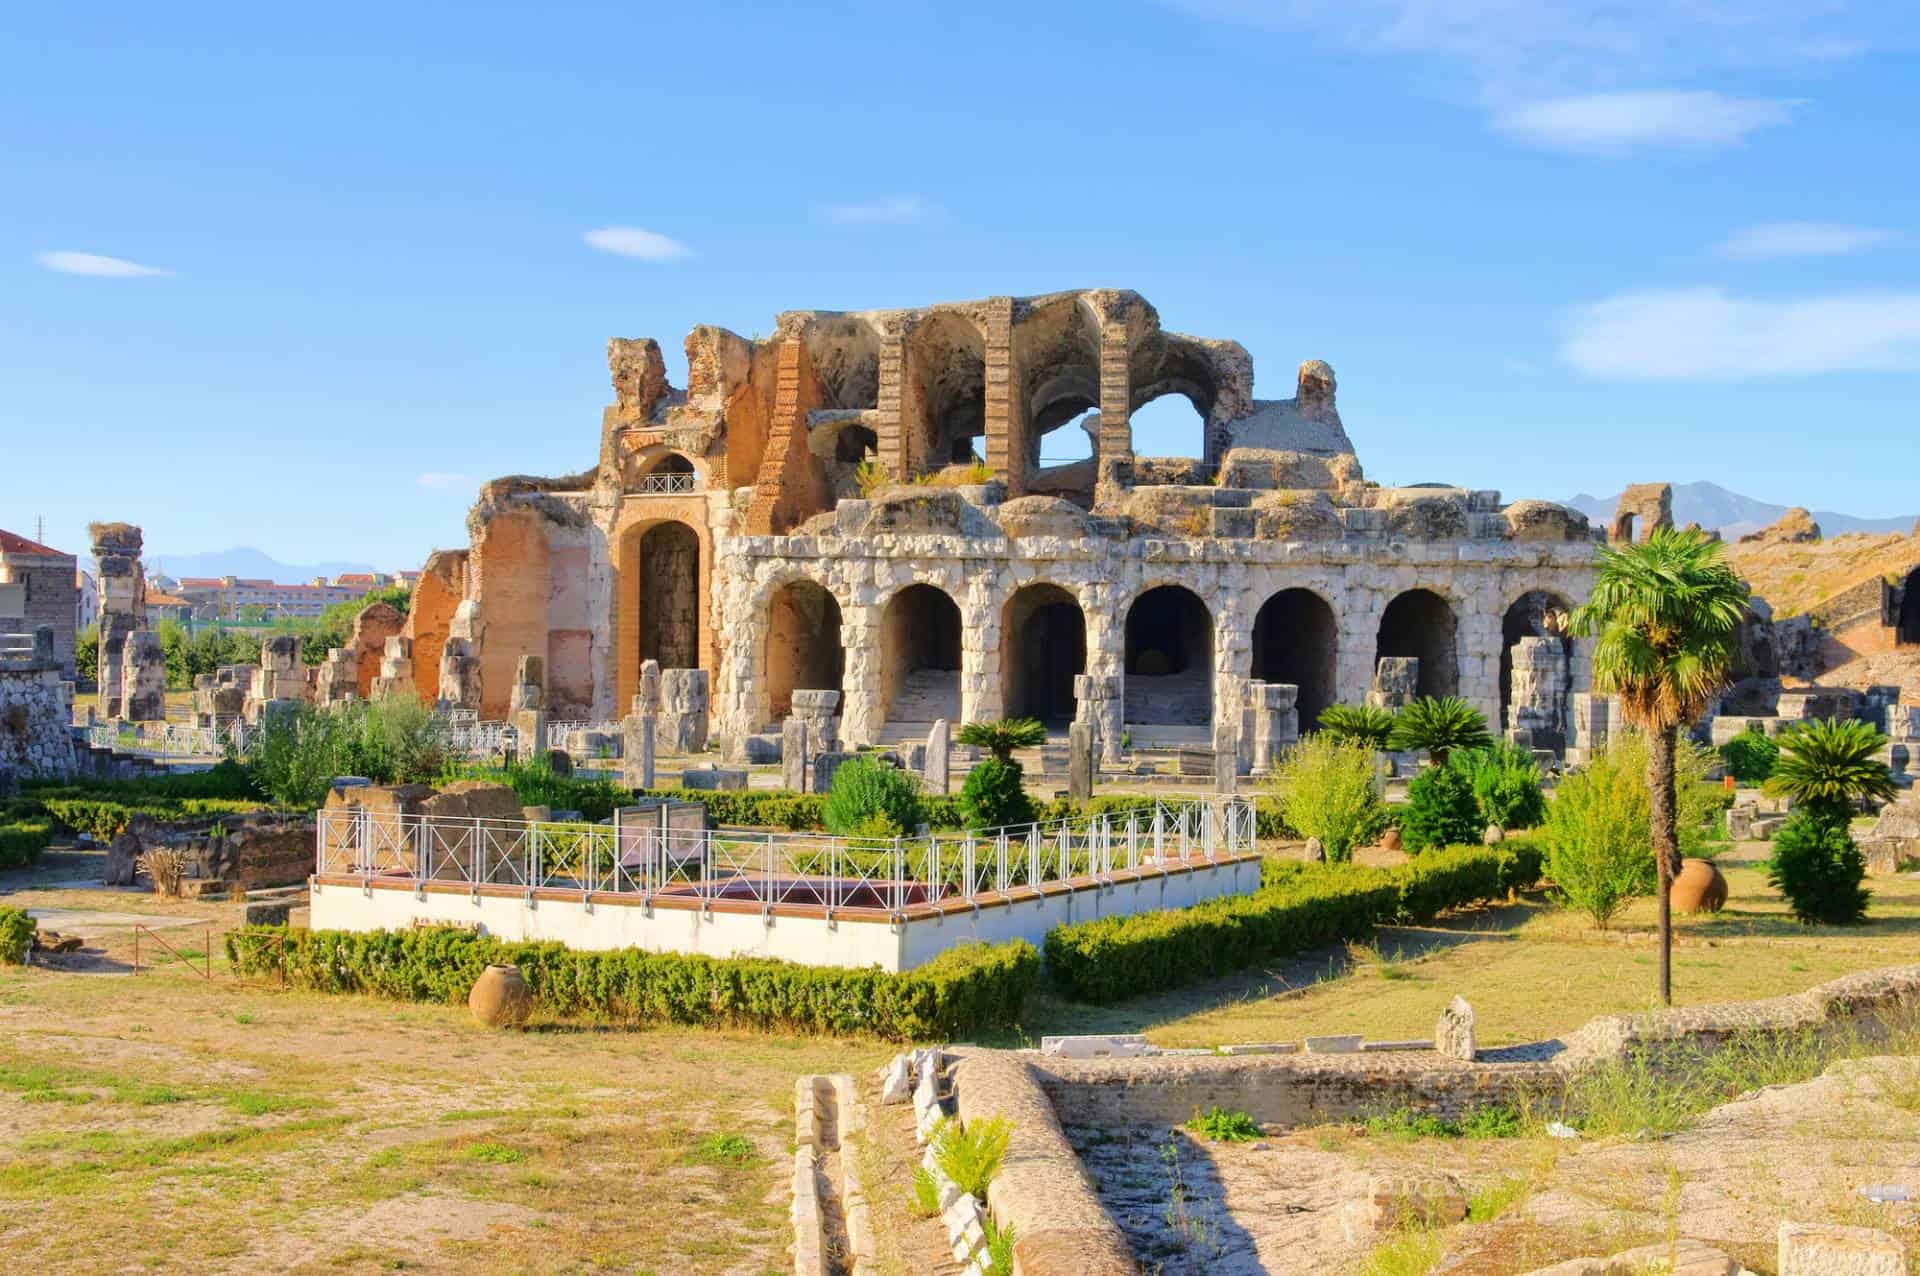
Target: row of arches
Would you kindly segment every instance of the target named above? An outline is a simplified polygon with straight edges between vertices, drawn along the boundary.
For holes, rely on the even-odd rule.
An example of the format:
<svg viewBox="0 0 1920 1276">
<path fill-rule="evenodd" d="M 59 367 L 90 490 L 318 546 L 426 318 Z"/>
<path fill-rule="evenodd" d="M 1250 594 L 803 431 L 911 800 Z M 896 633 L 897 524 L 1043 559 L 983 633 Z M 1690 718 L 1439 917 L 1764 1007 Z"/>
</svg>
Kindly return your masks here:
<svg viewBox="0 0 1920 1276">
<path fill-rule="evenodd" d="M 1215 621 L 1203 599 L 1182 585 L 1159 585 L 1139 594 L 1125 610 L 1122 664 L 1127 723 L 1178 728 L 1207 727 L 1214 715 Z M 908 723 L 959 718 L 963 614 L 953 598 L 937 586 L 918 582 L 896 592 L 881 611 L 874 680 L 883 720 Z M 1034 583 L 1017 590 L 1002 606 L 999 629 L 1002 712 L 1062 728 L 1075 716 L 1074 678 L 1089 667 L 1086 613 L 1074 593 L 1054 583 Z M 1298 686 L 1301 725 L 1309 728 L 1337 698 L 1339 627 L 1332 605 L 1310 589 L 1289 587 L 1269 596 L 1256 613 L 1252 632 L 1251 677 Z M 763 665 L 770 714 L 776 720 L 790 711 L 793 690 L 809 687 L 847 691 L 841 608 L 828 589 L 804 578 L 779 586 L 769 601 Z M 1458 621 L 1451 603 L 1433 591 L 1415 587 L 1395 597 L 1380 616 L 1374 657 L 1411 656 L 1420 659 L 1419 695 L 1459 694 Z M 1539 633 L 1539 618 L 1558 597 L 1537 590 L 1516 601 L 1504 616 L 1500 689 L 1503 718 L 1511 692 L 1511 663 L 1506 651 L 1518 638 Z"/>
</svg>

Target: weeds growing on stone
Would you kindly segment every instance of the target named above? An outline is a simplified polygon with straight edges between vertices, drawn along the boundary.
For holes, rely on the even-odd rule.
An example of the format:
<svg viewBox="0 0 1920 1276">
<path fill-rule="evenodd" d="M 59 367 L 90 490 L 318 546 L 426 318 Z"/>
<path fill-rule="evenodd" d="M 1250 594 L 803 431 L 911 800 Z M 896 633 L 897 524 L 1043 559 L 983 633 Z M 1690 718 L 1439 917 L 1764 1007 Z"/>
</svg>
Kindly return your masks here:
<svg viewBox="0 0 1920 1276">
<path fill-rule="evenodd" d="M 1523 1133 L 1526 1123 L 1519 1109 L 1505 1105 L 1488 1105 L 1467 1110 L 1459 1119 L 1445 1118 L 1403 1107 L 1375 1114 L 1365 1119 L 1364 1126 L 1369 1135 L 1408 1141 L 1424 1138 L 1457 1138 L 1480 1139 L 1517 1137 Z"/>
<path fill-rule="evenodd" d="M 940 1168 L 961 1190 L 985 1202 L 988 1185 L 997 1173 L 1009 1142 L 1011 1126 L 1004 1118 L 995 1117 L 973 1122 L 963 1127 L 958 1121 L 943 1120 L 932 1137 L 936 1161 Z"/>
<path fill-rule="evenodd" d="M 1360 1271 L 1362 1276 L 1427 1276 L 1444 1252 L 1444 1242 L 1440 1235 L 1430 1230 L 1416 1228 L 1402 1231 L 1371 1251 Z"/>
<path fill-rule="evenodd" d="M 940 1211 L 938 1189 L 930 1171 L 923 1165 L 915 1167 L 912 1179 L 912 1212 L 916 1217 L 931 1218 Z"/>
<path fill-rule="evenodd" d="M 1506 1213 L 1525 1198 L 1531 1190 L 1531 1180 L 1521 1175 L 1507 1175 L 1474 1191 L 1468 1198 L 1468 1222 L 1483 1223 L 1494 1221 Z"/>
<path fill-rule="evenodd" d="M 1197 1112 L 1185 1125 L 1190 1131 L 1212 1141 L 1221 1142 L 1241 1142 L 1252 1141 L 1261 1135 L 1260 1127 L 1248 1113 L 1238 1110 L 1227 1110 L 1216 1106 L 1203 1113 Z"/>
</svg>

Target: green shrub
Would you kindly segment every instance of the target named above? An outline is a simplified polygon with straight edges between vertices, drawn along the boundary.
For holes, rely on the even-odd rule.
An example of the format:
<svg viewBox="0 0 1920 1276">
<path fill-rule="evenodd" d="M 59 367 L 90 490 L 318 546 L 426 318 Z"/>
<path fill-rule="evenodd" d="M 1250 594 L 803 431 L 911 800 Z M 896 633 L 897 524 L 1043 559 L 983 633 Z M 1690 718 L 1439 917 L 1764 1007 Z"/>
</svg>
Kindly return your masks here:
<svg viewBox="0 0 1920 1276">
<path fill-rule="evenodd" d="M 358 775 L 379 783 L 430 782 L 439 776 L 448 761 L 446 722 L 413 698 L 326 708 L 303 703 L 291 711 L 270 716 L 248 744 L 245 763 L 260 790 L 287 806 L 308 808 L 320 805 L 336 775 Z"/>
<path fill-rule="evenodd" d="M 131 802 L 86 796 L 49 796 L 41 799 L 47 813 L 62 826 L 76 833 L 83 833 L 101 841 L 110 841 L 124 831 L 133 818 L 143 815 L 159 821 L 185 820 L 214 815 L 242 814 L 262 810 L 265 804 L 258 800 L 204 799 L 154 800 Z"/>
<path fill-rule="evenodd" d="M 1767 793 L 1789 797 L 1796 808 L 1807 810 L 1828 823 L 1845 825 L 1863 798 L 1891 802 L 1897 795 L 1888 764 L 1881 759 L 1889 741 L 1869 724 L 1861 721 L 1810 721 L 1789 729 L 1779 739 L 1780 755 L 1766 784 Z"/>
<path fill-rule="evenodd" d="M 984 1203 L 989 1185 L 998 1172 L 1010 1140 L 1011 1125 L 1003 1116 L 995 1116 L 963 1124 L 953 1119 L 942 1119 L 930 1138 L 936 1164 L 957 1187 Z"/>
<path fill-rule="evenodd" d="M 1798 810 L 1775 832 L 1767 880 L 1787 898 L 1797 919 L 1806 924 L 1852 925 L 1865 920 L 1870 892 L 1860 885 L 1865 873 L 1864 860 L 1844 824 L 1836 824 L 1815 811 Z"/>
<path fill-rule="evenodd" d="M 54 826 L 51 819 L 41 818 L 0 821 L 0 870 L 20 868 L 30 866 L 50 843 Z"/>
<path fill-rule="evenodd" d="M 1249 1114 L 1240 1110 L 1228 1110 L 1215 1105 L 1204 1113 L 1198 1112 L 1186 1123 L 1189 1130 L 1209 1140 L 1219 1142 L 1245 1142 L 1260 1138 L 1261 1129 Z"/>
<path fill-rule="evenodd" d="M 282 940 L 289 982 L 318 991 L 371 994 L 412 1001 L 462 1004 L 474 981 L 489 963 L 517 964 L 544 1014 L 628 1025 L 673 1024 L 835 1034 L 865 1034 L 892 1040 L 957 1040 L 1015 1025 L 1038 974 L 1038 953 L 1027 942 L 959 946 L 912 970 L 893 974 L 876 968 L 812 967 L 772 959 L 707 957 L 632 949 L 586 952 L 550 942 L 509 942 L 452 928 L 359 932 L 247 928 L 229 933 L 225 949 L 237 975 L 277 975 Z"/>
<path fill-rule="evenodd" d="M 1749 729 L 1739 733 L 1726 743 L 1720 746 L 1719 753 L 1728 773 L 1742 784 L 1760 784 L 1769 779 L 1781 752 L 1776 741 L 1759 730 Z"/>
<path fill-rule="evenodd" d="M 1369 746 L 1322 730 L 1289 749 L 1276 768 L 1271 784 L 1277 795 L 1277 809 L 1285 824 L 1302 836 L 1319 838 L 1330 861 L 1346 861 L 1355 846 L 1365 844 L 1383 829 L 1381 808 L 1374 782 L 1374 750 Z"/>
<path fill-rule="evenodd" d="M 954 737 L 956 743 L 986 750 L 997 760 L 1008 762 L 1014 750 L 1036 748 L 1046 741 L 1046 730 L 1040 722 L 1032 718 L 1017 718 L 1004 720 L 968 722 L 961 727 Z"/>
<path fill-rule="evenodd" d="M 939 1191 L 930 1171 L 923 1164 L 914 1167 L 912 1182 L 913 1202 L 909 1211 L 919 1218 L 930 1218 L 940 1212 Z"/>
<path fill-rule="evenodd" d="M 1036 819 L 1035 805 L 1025 790 L 1022 766 L 1016 761 L 989 757 L 974 766 L 965 779 L 959 798 L 959 807 L 967 828 L 975 831 L 1030 824 Z"/>
<path fill-rule="evenodd" d="M 905 771 L 885 765 L 871 757 L 859 756 L 847 761 L 835 771 L 831 789 L 822 808 L 822 820 L 828 831 L 845 835 L 875 813 L 883 813 L 904 830 L 913 830 L 925 821 L 917 780 Z"/>
<path fill-rule="evenodd" d="M 628 804 L 628 791 L 605 779 L 557 775 L 546 756 L 523 761 L 509 761 L 499 764 L 457 764 L 444 768 L 436 779 L 439 784 L 457 780 L 481 780 L 510 786 L 522 806 L 546 806 L 556 810 L 580 811 L 582 818 L 593 823 L 611 818 L 616 807 Z M 683 790 L 655 791 L 677 797 L 695 796 L 700 799 L 747 796 L 743 793 L 689 793 Z"/>
<path fill-rule="evenodd" d="M 986 1259 L 983 1270 L 984 1276 L 1014 1276 L 1013 1250 L 1017 1239 L 1016 1230 L 1012 1224 L 1002 1227 L 994 1221 L 990 1213 L 982 1218 L 985 1241 L 984 1254 Z"/>
<path fill-rule="evenodd" d="M 1445 764 L 1452 751 L 1485 748 L 1493 742 L 1484 716 L 1467 701 L 1458 696 L 1424 697 L 1413 699 L 1395 716 L 1388 744 L 1393 750 L 1409 752 L 1426 751 L 1436 766 Z"/>
<path fill-rule="evenodd" d="M 1399 813 L 1405 851 L 1416 854 L 1434 847 L 1480 842 L 1484 826 L 1481 821 L 1479 805 L 1469 778 L 1449 763 L 1421 768 L 1409 784 L 1408 800 Z"/>
<path fill-rule="evenodd" d="M 1650 808 L 1641 751 L 1623 747 L 1615 740 L 1586 765 L 1561 778 L 1541 833 L 1547 849 L 1546 869 L 1564 903 L 1587 913 L 1600 929 L 1633 898 L 1650 893 L 1656 886 L 1656 868 L 1652 857 Z"/>
<path fill-rule="evenodd" d="M 1330 736 L 1335 740 L 1362 745 L 1370 751 L 1385 750 L 1392 732 L 1394 715 L 1380 706 L 1335 704 L 1322 710 L 1318 720 L 1318 733 Z"/>
<path fill-rule="evenodd" d="M 11 907 L 0 907 L 0 964 L 23 964 L 37 932 L 37 923 L 24 909 Z"/>
<path fill-rule="evenodd" d="M 1462 751 L 1451 756 L 1448 763 L 1467 777 L 1477 803 L 1481 826 L 1494 825 L 1504 830 L 1535 828 L 1545 819 L 1545 802 L 1542 772 L 1530 752 L 1510 744 L 1497 742 L 1488 748 Z"/>
<path fill-rule="evenodd" d="M 1250 895 L 1227 897 L 1180 909 L 1100 919 L 1053 928 L 1044 943 L 1048 975 L 1064 995 L 1083 1002 L 1110 1003 L 1228 973 L 1260 962 L 1339 942 L 1364 938 L 1380 923 L 1427 920 L 1444 910 L 1497 898 L 1532 882 L 1541 860 L 1537 848 L 1519 838 L 1495 847 L 1465 846 L 1436 851 L 1389 870 L 1347 864 L 1263 866 L 1262 886 Z"/>
</svg>

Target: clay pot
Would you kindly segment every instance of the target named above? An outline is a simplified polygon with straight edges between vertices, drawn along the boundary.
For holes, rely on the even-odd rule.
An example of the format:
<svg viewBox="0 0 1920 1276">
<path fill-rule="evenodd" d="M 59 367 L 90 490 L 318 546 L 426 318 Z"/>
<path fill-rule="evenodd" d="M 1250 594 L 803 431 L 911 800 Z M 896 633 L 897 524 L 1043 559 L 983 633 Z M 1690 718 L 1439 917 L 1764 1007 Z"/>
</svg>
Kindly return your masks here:
<svg viewBox="0 0 1920 1276">
<path fill-rule="evenodd" d="M 1728 896 L 1727 882 L 1715 865 L 1706 859 L 1688 858 L 1682 861 L 1681 870 L 1671 883 L 1671 908 L 1678 913 L 1718 912 L 1725 906 Z"/>
<path fill-rule="evenodd" d="M 516 965 L 494 964 L 488 966 L 475 981 L 468 998 L 469 1009 L 476 1021 L 488 1027 L 520 1027 L 526 1022 L 532 1007 L 532 994 Z"/>
</svg>

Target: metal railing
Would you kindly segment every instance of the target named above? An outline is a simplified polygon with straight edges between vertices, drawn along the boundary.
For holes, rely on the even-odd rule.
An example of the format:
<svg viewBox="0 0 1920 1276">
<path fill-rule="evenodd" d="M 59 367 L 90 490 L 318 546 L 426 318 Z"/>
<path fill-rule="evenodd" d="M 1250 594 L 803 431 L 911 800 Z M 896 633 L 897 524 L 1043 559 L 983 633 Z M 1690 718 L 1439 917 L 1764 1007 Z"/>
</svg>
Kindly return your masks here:
<svg viewBox="0 0 1920 1276">
<path fill-rule="evenodd" d="M 202 758 L 222 756 L 230 746 L 236 752 L 244 752 L 257 728 L 251 728 L 242 720 L 234 719 L 213 727 L 201 727 L 190 723 L 172 722 L 139 724 L 125 723 L 96 723 L 87 729 L 87 742 L 94 747 L 161 758 Z"/>
<path fill-rule="evenodd" d="M 640 479 L 634 490 L 640 494 L 677 494 L 690 493 L 696 490 L 696 474 L 680 472 L 676 473 L 654 473 L 646 475 Z"/>
<path fill-rule="evenodd" d="M 1051 883 L 1085 880 L 1101 884 L 1120 872 L 1216 862 L 1254 851 L 1255 811 L 1245 799 L 1159 803 L 1150 809 L 966 834 L 884 839 L 845 838 L 827 834 L 707 829 L 701 803 L 669 802 L 621 808 L 609 825 L 427 817 L 360 810 L 321 810 L 316 817 L 316 874 L 349 877 L 424 890 L 430 884 L 477 890 L 482 886 L 632 897 L 643 903 L 676 899 L 708 908 L 718 902 L 760 907 L 803 906 L 902 913 L 912 906 L 945 901 L 975 902 L 984 896 Z"/>
</svg>

